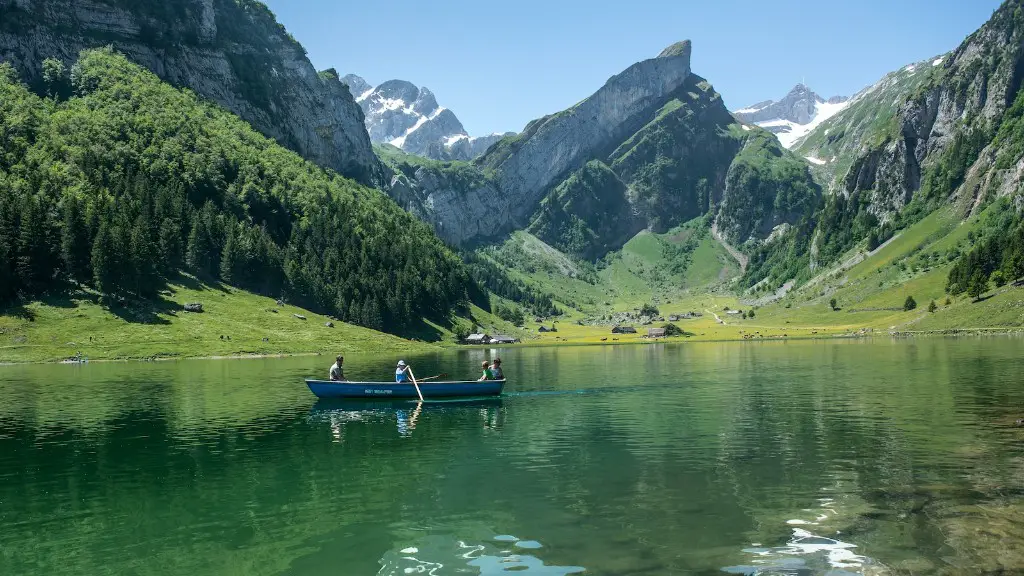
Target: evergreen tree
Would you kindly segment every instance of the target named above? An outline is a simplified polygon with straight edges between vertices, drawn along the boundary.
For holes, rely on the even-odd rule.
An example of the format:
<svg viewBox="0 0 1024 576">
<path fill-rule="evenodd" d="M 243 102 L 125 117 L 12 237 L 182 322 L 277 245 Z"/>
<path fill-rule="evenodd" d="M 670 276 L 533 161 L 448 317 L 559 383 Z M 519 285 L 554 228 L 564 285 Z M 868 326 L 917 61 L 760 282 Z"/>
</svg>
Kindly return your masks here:
<svg viewBox="0 0 1024 576">
<path fill-rule="evenodd" d="M 108 222 L 104 220 L 101 223 L 92 247 L 91 264 L 94 275 L 94 280 L 97 290 L 105 294 L 112 294 L 118 290 L 117 281 L 118 273 L 116 266 L 115 250 L 112 233 Z"/>
<path fill-rule="evenodd" d="M 169 218 L 164 218 L 160 227 L 158 243 L 161 258 L 160 259 L 162 271 L 164 275 L 169 277 L 180 269 L 182 262 L 182 250 L 180 230 L 179 225 Z"/>
<path fill-rule="evenodd" d="M 66 272 L 70 278 L 79 282 L 88 282 L 91 278 L 90 262 L 91 256 L 89 233 L 80 202 L 75 196 L 70 195 L 65 198 L 63 206 L 63 226 L 61 230 L 61 258 Z"/>
<path fill-rule="evenodd" d="M 193 225 L 189 236 L 186 254 L 186 264 L 195 274 L 214 276 L 218 273 L 221 259 L 213 236 L 212 223 L 213 218 L 209 209 L 210 203 L 193 218 Z"/>
<path fill-rule="evenodd" d="M 980 300 L 980 298 L 988 289 L 988 279 L 983 270 L 978 269 L 973 272 L 968 282 L 967 291 L 968 295 L 976 301 Z"/>
<path fill-rule="evenodd" d="M 225 236 L 225 242 L 220 265 L 220 277 L 222 281 L 230 284 L 235 281 L 235 275 L 234 273 L 237 268 L 238 252 L 236 248 L 236 241 L 237 235 L 235 231 L 236 226 L 228 226 Z"/>
<path fill-rule="evenodd" d="M 17 225 L 11 200 L 13 196 L 12 192 L 0 189 L 0 303 L 8 301 L 15 296 L 17 288 L 17 279 L 14 272 L 15 246 L 17 235 Z"/>
<path fill-rule="evenodd" d="M 912 296 L 908 295 L 904 303 L 903 308 L 904 311 L 909 311 L 914 310 L 917 306 L 915 299 Z"/>
<path fill-rule="evenodd" d="M 134 280 L 133 292 L 138 295 L 150 295 L 155 293 L 158 279 L 157 268 L 157 258 L 156 247 L 152 240 L 152 235 L 145 215 L 140 215 L 136 220 L 130 234 L 132 276 Z"/>
<path fill-rule="evenodd" d="M 21 284 L 30 290 L 37 291 L 43 289 L 50 274 L 48 258 L 48 250 L 43 211 L 37 198 L 30 196 L 25 198 L 22 204 L 19 222 L 19 232 L 17 250 L 16 272 Z"/>
</svg>

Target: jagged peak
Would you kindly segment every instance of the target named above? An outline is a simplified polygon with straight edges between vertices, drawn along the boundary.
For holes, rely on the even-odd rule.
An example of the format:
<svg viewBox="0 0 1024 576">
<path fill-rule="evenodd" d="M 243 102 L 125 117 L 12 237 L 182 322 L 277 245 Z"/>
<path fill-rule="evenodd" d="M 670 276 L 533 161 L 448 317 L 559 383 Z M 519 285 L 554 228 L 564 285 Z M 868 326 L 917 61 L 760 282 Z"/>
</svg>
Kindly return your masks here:
<svg viewBox="0 0 1024 576">
<path fill-rule="evenodd" d="M 689 40 L 683 40 L 683 41 L 675 43 L 664 49 L 658 56 L 657 58 L 684 57 L 689 61 L 692 50 L 692 42 Z"/>
</svg>

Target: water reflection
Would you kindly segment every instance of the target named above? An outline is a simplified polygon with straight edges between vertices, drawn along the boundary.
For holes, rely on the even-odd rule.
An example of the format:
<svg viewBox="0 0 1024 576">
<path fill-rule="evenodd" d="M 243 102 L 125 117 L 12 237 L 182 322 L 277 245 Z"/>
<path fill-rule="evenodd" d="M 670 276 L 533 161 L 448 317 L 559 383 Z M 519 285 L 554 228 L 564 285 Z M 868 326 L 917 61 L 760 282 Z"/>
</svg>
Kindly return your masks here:
<svg viewBox="0 0 1024 576">
<path fill-rule="evenodd" d="M 442 421 L 456 414 L 464 425 L 467 421 L 479 420 L 479 426 L 484 431 L 501 429 L 504 422 L 504 411 L 501 397 L 483 399 L 430 401 L 426 402 L 406 401 L 370 401 L 323 399 L 319 400 L 310 411 L 308 421 L 312 423 L 325 422 L 329 425 L 333 442 L 342 443 L 345 435 L 345 427 L 359 423 L 369 423 L 392 422 L 399 436 L 403 438 L 410 438 L 424 414 L 428 414 Z"/>
<path fill-rule="evenodd" d="M 427 537 L 415 546 L 408 546 L 398 551 L 389 551 L 381 560 L 381 568 L 377 576 L 404 576 L 412 574 L 424 574 L 430 576 L 445 576 L 451 574 L 478 574 L 482 576 L 505 576 L 511 573 L 532 576 L 560 576 L 582 573 L 586 568 L 579 566 L 560 566 L 547 564 L 535 554 L 525 554 L 521 550 L 539 550 L 544 547 L 537 541 L 520 539 L 510 535 L 499 535 L 488 542 L 472 543 L 439 536 Z"/>
</svg>

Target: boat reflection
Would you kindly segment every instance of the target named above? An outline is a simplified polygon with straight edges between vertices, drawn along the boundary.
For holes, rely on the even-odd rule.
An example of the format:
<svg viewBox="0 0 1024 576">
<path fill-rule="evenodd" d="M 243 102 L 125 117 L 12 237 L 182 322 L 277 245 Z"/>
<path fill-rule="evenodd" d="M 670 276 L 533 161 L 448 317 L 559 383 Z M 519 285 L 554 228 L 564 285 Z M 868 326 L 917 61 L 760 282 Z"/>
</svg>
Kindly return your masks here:
<svg viewBox="0 0 1024 576">
<path fill-rule="evenodd" d="M 438 413 L 465 415 L 477 414 L 479 418 L 481 428 L 485 430 L 495 430 L 503 427 L 505 411 L 501 397 L 495 398 L 478 398 L 421 402 L 402 400 L 375 400 L 321 399 L 310 409 L 309 422 L 328 422 L 333 442 L 343 442 L 346 426 L 355 423 L 366 424 L 376 422 L 393 422 L 398 434 L 404 438 L 410 437 L 425 414 Z"/>
</svg>

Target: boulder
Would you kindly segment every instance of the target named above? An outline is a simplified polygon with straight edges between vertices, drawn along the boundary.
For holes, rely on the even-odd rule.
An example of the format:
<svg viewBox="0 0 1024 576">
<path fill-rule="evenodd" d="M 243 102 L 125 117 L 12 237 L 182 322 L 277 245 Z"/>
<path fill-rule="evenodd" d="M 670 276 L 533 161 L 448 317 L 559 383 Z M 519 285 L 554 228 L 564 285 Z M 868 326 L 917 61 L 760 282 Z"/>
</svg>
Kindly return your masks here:
<svg viewBox="0 0 1024 576">
<path fill-rule="evenodd" d="M 203 307 L 202 303 L 194 302 L 196 303 L 187 303 L 183 305 L 184 310 L 188 312 L 199 313 L 203 313 Z"/>
</svg>

